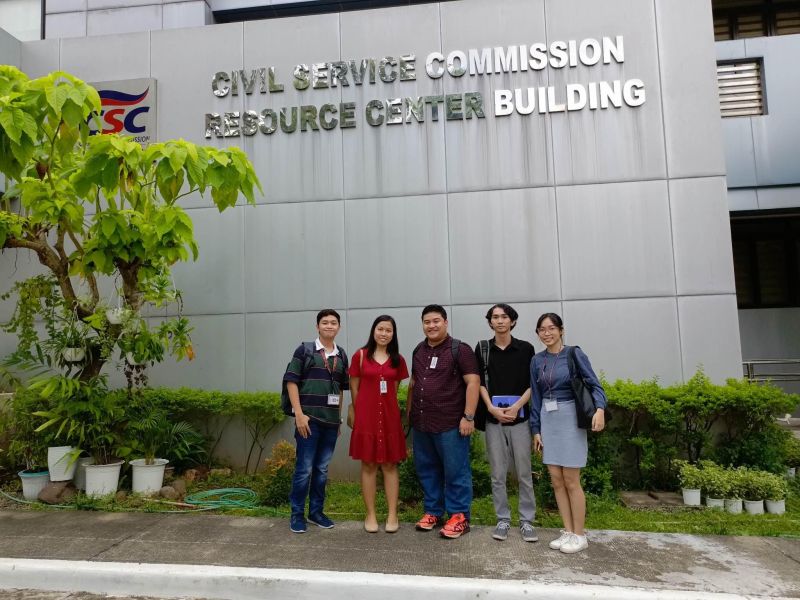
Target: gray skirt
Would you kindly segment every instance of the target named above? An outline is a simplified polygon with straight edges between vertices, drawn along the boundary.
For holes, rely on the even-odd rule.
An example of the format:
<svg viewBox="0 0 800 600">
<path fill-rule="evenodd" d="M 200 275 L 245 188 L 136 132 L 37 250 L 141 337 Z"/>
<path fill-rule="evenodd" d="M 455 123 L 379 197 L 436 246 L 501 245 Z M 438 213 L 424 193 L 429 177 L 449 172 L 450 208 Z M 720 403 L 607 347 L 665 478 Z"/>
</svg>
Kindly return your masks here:
<svg viewBox="0 0 800 600">
<path fill-rule="evenodd" d="M 558 402 L 558 410 L 548 412 L 542 406 L 541 415 L 541 432 L 543 447 L 543 464 L 552 465 L 573 468 L 582 468 L 586 466 L 588 450 L 587 431 L 577 427 L 575 401 Z"/>
</svg>

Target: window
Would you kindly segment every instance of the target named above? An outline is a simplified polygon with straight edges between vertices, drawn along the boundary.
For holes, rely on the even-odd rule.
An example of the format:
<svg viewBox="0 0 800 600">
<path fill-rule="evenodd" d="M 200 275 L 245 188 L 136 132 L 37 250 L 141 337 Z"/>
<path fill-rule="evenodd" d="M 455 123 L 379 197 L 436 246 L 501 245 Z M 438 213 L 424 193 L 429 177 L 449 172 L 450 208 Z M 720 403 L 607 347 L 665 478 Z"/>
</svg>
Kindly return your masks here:
<svg viewBox="0 0 800 600">
<path fill-rule="evenodd" d="M 749 59 L 751 60 L 723 61 L 717 63 L 717 75 L 720 106 L 722 117 L 732 117 L 761 115 L 765 114 L 765 108 L 761 59 Z"/>
<path fill-rule="evenodd" d="M 767 308 L 800 306 L 800 215 L 735 216 L 731 220 L 732 241 L 737 299 L 739 308 Z"/>
<path fill-rule="evenodd" d="M 800 0 L 712 0 L 715 39 L 718 41 L 756 37 L 793 34 L 800 33 Z"/>
<path fill-rule="evenodd" d="M 42 39 L 42 0 L 0 0 L 0 26 L 19 40 L 25 41 L 38 40 Z"/>
</svg>

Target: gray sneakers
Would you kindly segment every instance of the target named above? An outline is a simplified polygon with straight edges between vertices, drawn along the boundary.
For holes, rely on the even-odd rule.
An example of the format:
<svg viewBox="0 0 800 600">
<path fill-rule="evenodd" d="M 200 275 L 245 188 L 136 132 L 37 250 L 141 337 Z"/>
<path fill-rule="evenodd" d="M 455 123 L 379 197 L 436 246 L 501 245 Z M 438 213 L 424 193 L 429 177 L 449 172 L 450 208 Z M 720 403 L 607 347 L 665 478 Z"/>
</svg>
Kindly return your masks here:
<svg viewBox="0 0 800 600">
<path fill-rule="evenodd" d="M 510 521 L 500 520 L 497 524 L 492 536 L 496 540 L 503 541 L 507 539 L 510 526 Z"/>
<path fill-rule="evenodd" d="M 520 530 L 522 538 L 526 542 L 538 542 L 538 537 L 533 526 L 530 522 L 523 521 L 520 526 Z"/>
<path fill-rule="evenodd" d="M 492 535 L 495 540 L 503 541 L 507 539 L 511 524 L 509 521 L 503 520 L 499 520 Z M 538 541 L 538 537 L 532 524 L 527 521 L 522 521 L 520 527 L 522 538 L 525 542 L 534 542 Z"/>
</svg>

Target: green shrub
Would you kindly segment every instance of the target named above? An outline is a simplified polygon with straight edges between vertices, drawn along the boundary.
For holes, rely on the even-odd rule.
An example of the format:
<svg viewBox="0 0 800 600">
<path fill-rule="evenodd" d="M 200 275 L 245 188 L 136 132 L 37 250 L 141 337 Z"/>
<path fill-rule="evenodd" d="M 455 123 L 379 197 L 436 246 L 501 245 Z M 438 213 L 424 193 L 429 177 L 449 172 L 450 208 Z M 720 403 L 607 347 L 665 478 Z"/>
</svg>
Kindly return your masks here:
<svg viewBox="0 0 800 600">
<path fill-rule="evenodd" d="M 276 392 L 227 392 L 186 388 L 153 388 L 140 391 L 143 402 L 149 402 L 166 410 L 172 421 L 186 421 L 198 428 L 205 437 L 210 440 L 207 455 L 210 460 L 228 425 L 237 417 L 241 418 L 248 432 L 247 442 L 248 448 L 245 472 L 255 472 L 265 453 L 264 439 L 273 428 L 285 419 L 280 404 L 280 394 Z M 125 394 L 125 390 L 118 390 L 115 394 Z"/>
<path fill-rule="evenodd" d="M 695 465 L 692 464 L 685 461 L 680 461 L 679 468 L 679 480 L 682 489 L 701 489 L 703 484 L 703 475 L 701 469 Z"/>
<path fill-rule="evenodd" d="M 792 411 L 799 399 L 797 395 L 787 394 L 775 386 L 730 379 L 723 385 L 715 385 L 700 371 L 684 384 L 661 387 L 655 379 L 636 383 L 629 381 L 603 382 L 614 417 L 606 431 L 598 436 L 590 435 L 590 453 L 587 468 L 605 466 L 611 469 L 613 485 L 618 488 L 635 488 L 674 489 L 677 484 L 676 459 L 683 458 L 693 463 L 710 456 L 725 464 L 744 465 L 777 473 L 786 453 L 782 441 L 786 435 L 774 425 L 774 418 Z"/>
<path fill-rule="evenodd" d="M 766 499 L 768 484 L 768 477 L 773 475 L 765 471 L 747 469 L 740 474 L 740 478 L 742 487 L 742 497 L 744 500 L 755 501 Z"/>
<path fill-rule="evenodd" d="M 730 479 L 727 474 L 727 470 L 711 461 L 705 460 L 699 463 L 701 470 L 701 490 L 705 496 L 717 499 L 722 499 L 730 496 Z"/>
<path fill-rule="evenodd" d="M 784 446 L 784 455 L 785 465 L 788 467 L 800 468 L 800 439 L 790 436 L 786 440 Z"/>
<path fill-rule="evenodd" d="M 775 501 L 784 500 L 788 497 L 789 489 L 788 483 L 784 477 L 770 473 L 766 473 L 764 477 L 764 499 Z"/>
<path fill-rule="evenodd" d="M 53 433 L 49 431 L 36 432 L 36 429 L 45 421 L 33 414 L 48 409 L 48 402 L 35 392 L 20 387 L 15 394 L 5 409 L 0 408 L 0 448 L 4 447 L 6 452 L 0 452 L 0 458 L 7 467 L 12 470 L 23 469 L 34 470 L 47 467 L 47 448 L 53 440 Z"/>
<path fill-rule="evenodd" d="M 533 451 L 531 461 L 531 466 L 534 490 L 536 496 L 537 506 L 541 508 L 556 508 L 556 502 L 549 473 L 547 466 L 542 463 L 540 455 Z"/>
<path fill-rule="evenodd" d="M 490 496 L 492 492 L 491 470 L 489 464 L 485 462 L 476 462 L 472 463 L 471 467 L 472 473 L 473 498 L 475 499 Z"/>
<path fill-rule="evenodd" d="M 414 465 L 413 456 L 410 452 L 408 458 L 399 465 L 399 499 L 406 504 L 413 504 L 419 502 L 423 499 L 423 492 Z"/>
<path fill-rule="evenodd" d="M 614 491 L 612 468 L 606 465 L 594 465 L 589 464 L 581 471 L 582 479 L 582 487 L 586 493 L 595 495 L 601 497 L 608 497 L 612 495 Z"/>
<path fill-rule="evenodd" d="M 748 469 L 742 467 L 738 467 L 733 469 L 728 469 L 724 472 L 728 480 L 728 494 L 727 498 L 734 499 L 744 499 L 744 497 L 748 487 Z"/>
<path fill-rule="evenodd" d="M 264 481 L 264 485 L 260 500 L 263 505 L 275 507 L 287 503 L 291 491 L 296 455 L 295 446 L 285 441 L 281 441 L 273 446 L 270 458 L 265 460 L 265 468 L 261 476 Z"/>
<path fill-rule="evenodd" d="M 762 429 L 748 429 L 739 433 L 732 434 L 726 433 L 714 453 L 717 462 L 721 464 L 744 466 L 774 473 L 783 473 L 786 459 L 786 447 L 787 439 L 791 437 L 790 432 L 782 428 L 773 422 L 765 422 Z"/>
</svg>

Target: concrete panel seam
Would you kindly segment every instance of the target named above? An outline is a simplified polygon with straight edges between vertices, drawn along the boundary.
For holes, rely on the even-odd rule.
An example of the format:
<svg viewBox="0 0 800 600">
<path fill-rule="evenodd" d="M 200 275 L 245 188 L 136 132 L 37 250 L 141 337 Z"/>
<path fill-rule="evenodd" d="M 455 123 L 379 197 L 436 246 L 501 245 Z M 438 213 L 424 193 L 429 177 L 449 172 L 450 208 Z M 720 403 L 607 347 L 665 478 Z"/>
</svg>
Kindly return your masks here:
<svg viewBox="0 0 800 600">
<path fill-rule="evenodd" d="M 241 280 L 242 308 L 243 306 L 242 321 L 243 332 L 242 341 L 243 348 L 247 349 L 247 339 L 248 329 L 245 322 L 247 313 L 246 275 L 245 271 L 246 237 L 245 211 L 249 205 L 243 205 L 240 210 L 241 217 L 240 224 L 240 266 L 242 275 Z M 242 389 L 246 389 L 247 381 L 247 363 L 243 355 L 242 366 L 242 374 L 243 378 L 242 385 Z"/>
<path fill-rule="evenodd" d="M 681 357 L 681 378 L 685 381 L 685 374 L 683 364 L 683 350 L 681 332 L 680 312 L 678 310 L 677 295 L 679 289 L 677 275 L 677 259 L 675 247 L 675 235 L 673 213 L 673 207 L 671 199 L 671 191 L 669 183 L 667 185 L 667 199 L 669 211 L 670 246 L 671 246 L 673 262 L 673 277 L 676 294 L 676 299 L 675 304 L 677 321 L 678 346 Z"/>
<path fill-rule="evenodd" d="M 658 77 L 660 92 L 659 104 L 661 111 L 661 123 L 663 135 L 665 170 L 668 180 L 670 177 L 670 169 L 669 158 L 667 143 L 667 130 L 665 122 L 664 93 L 664 84 L 662 74 L 661 47 L 660 42 L 659 29 L 658 25 L 659 19 L 657 0 L 652 0 L 653 4 L 654 26 L 655 32 L 656 58 L 658 69 Z"/>
<path fill-rule="evenodd" d="M 451 243 L 450 202 L 450 197 L 448 169 L 444 167 L 444 185 L 446 200 L 445 205 L 447 229 L 447 246 L 448 250 L 447 257 L 448 289 L 448 304 L 453 298 L 453 283 L 454 275 L 452 265 L 452 261 L 453 249 Z M 439 39 L 439 50 L 443 52 L 443 37 L 442 26 L 441 3 L 437 3 L 437 7 Z M 444 165 L 447 165 L 447 151 L 448 147 L 447 140 L 447 122 L 445 121 L 443 129 L 443 153 Z"/>
<path fill-rule="evenodd" d="M 590 298 L 532 299 L 510 298 L 511 302 L 523 304 L 536 303 L 565 303 L 588 302 L 628 301 L 675 299 L 699 297 L 707 298 L 712 297 L 728 297 L 735 296 L 735 292 L 713 292 L 711 293 L 690 293 L 670 295 L 630 296 L 613 296 Z M 269 315 L 276 314 L 313 313 L 314 309 L 303 309 L 299 310 L 287 309 L 277 309 L 268 311 L 249 311 L 245 313 L 222 312 L 218 313 L 195 313 L 184 311 L 184 315 L 188 317 L 197 317 Z M 391 306 L 384 305 L 372 307 L 368 306 L 343 306 L 342 309 L 350 311 L 357 310 L 370 310 L 377 309 L 386 310 L 412 308 L 422 309 L 422 304 L 400 304 Z M 447 302 L 448 306 L 456 307 L 465 306 L 481 306 L 491 304 L 490 300 L 483 302 Z M 153 319 L 162 315 L 152 315 Z"/>
</svg>

